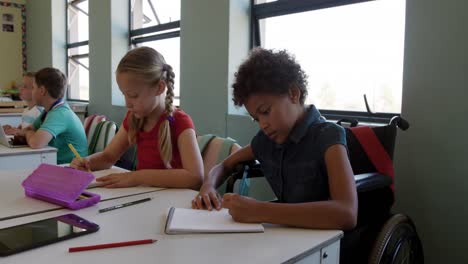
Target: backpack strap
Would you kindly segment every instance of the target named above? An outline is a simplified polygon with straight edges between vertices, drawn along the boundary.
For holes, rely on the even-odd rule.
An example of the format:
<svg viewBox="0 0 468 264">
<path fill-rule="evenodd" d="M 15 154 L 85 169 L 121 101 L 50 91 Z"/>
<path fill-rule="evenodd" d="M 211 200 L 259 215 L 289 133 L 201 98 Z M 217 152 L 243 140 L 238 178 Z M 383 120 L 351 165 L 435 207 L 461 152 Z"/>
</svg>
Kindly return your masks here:
<svg viewBox="0 0 468 264">
<path fill-rule="evenodd" d="M 370 160 L 378 172 L 385 175 L 390 176 L 392 180 L 394 182 L 394 169 L 392 160 L 387 152 L 379 140 L 377 136 L 371 128 L 367 126 L 359 126 L 350 128 L 352 132 L 361 145 Z M 391 188 L 394 192 L 394 183 L 391 184 Z"/>
<path fill-rule="evenodd" d="M 200 153 L 203 154 L 204 151 L 207 146 L 211 141 L 212 140 L 216 137 L 214 134 L 207 134 L 205 135 L 200 136 L 197 138 L 199 149 L 200 149 Z"/>
</svg>

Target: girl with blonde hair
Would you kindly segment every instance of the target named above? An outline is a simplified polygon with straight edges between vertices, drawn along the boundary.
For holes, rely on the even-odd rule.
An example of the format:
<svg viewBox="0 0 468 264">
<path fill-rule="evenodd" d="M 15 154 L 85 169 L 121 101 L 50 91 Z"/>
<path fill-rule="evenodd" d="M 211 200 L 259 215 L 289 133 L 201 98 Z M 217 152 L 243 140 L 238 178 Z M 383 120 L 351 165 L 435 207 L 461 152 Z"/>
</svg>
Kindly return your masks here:
<svg viewBox="0 0 468 264">
<path fill-rule="evenodd" d="M 143 185 L 149 185 L 161 187 L 169 187 L 198 189 L 202 185 L 203 165 L 201 155 L 198 148 L 194 126 L 190 116 L 179 109 L 173 108 L 174 84 L 174 73 L 171 66 L 166 63 L 162 55 L 152 48 L 146 47 L 139 47 L 128 52 L 121 60 L 116 71 L 116 77 L 119 87 L 125 98 L 126 106 L 128 110 L 122 125 L 118 132 L 106 148 L 102 151 L 82 159 L 74 159 L 71 164 L 72 167 L 84 170 L 100 170 L 109 168 L 132 146 L 136 144 L 138 161 L 136 171 L 106 175 L 97 179 L 103 185 L 110 188 Z"/>
</svg>

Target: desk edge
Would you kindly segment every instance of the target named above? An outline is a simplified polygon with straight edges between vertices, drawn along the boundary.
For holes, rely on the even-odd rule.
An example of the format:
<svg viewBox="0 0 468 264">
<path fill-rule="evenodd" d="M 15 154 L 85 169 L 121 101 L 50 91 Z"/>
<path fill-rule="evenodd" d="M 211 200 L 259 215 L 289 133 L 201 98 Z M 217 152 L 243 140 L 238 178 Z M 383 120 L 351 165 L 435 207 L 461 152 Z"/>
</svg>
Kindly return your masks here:
<svg viewBox="0 0 468 264">
<path fill-rule="evenodd" d="M 343 231 L 340 230 L 339 233 L 329 239 L 325 241 L 320 243 L 314 247 L 307 250 L 281 263 L 286 264 L 288 264 L 295 263 L 306 257 L 310 256 L 311 255 L 325 247 L 332 244 L 338 240 L 338 241 L 344 236 Z"/>
</svg>

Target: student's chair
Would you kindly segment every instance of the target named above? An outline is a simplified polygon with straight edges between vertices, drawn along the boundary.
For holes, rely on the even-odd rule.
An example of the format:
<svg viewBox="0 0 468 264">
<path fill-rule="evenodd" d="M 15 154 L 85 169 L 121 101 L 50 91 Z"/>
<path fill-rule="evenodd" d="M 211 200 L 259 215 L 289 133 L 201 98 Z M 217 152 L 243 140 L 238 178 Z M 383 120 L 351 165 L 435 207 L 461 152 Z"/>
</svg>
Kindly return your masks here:
<svg viewBox="0 0 468 264">
<path fill-rule="evenodd" d="M 91 115 L 86 117 L 83 124 L 87 138 L 88 143 L 92 141 L 91 140 L 97 125 L 101 122 L 107 120 L 106 116 L 97 114 L 93 114 Z"/>
<path fill-rule="evenodd" d="M 197 136 L 198 145 L 202 156 L 204 167 L 204 177 L 206 178 L 213 166 L 221 162 L 232 153 L 240 149 L 241 147 L 234 139 L 230 138 L 224 138 L 216 136 L 212 134 L 207 134 L 205 135 Z M 219 194 L 223 194 L 225 189 L 225 183 L 218 188 Z"/>
<path fill-rule="evenodd" d="M 117 131 L 117 125 L 112 121 L 108 120 L 98 123 L 91 137 L 91 141 L 89 142 L 88 143 L 88 153 L 91 154 L 103 151 L 105 148 L 110 142 L 115 135 Z"/>
<path fill-rule="evenodd" d="M 354 229 L 346 232 L 341 242 L 340 263 L 366 263 L 377 264 L 424 263 L 424 259 L 422 245 L 416 231 L 416 227 L 408 216 L 401 214 L 394 214 L 390 212 L 394 201 L 393 180 L 388 173 L 382 172 L 389 167 L 393 168 L 392 164 L 397 128 L 405 130 L 410 126 L 402 117 L 394 117 L 387 126 L 370 128 L 375 136 L 367 134 L 360 134 L 353 128 L 357 126 L 357 121 L 351 120 L 350 124 L 351 128 L 345 128 L 350 162 L 354 172 L 358 198 L 358 223 Z M 252 177 L 263 177 L 261 166 L 256 160 L 237 165 L 236 171 L 227 179 L 226 192 L 233 192 L 234 183 L 238 180 L 242 181 Z M 387 163 L 382 164 L 379 160 L 385 155 L 389 158 Z M 384 152 L 374 152 L 376 147 Z M 341 121 L 337 122 L 341 125 Z"/>
<path fill-rule="evenodd" d="M 92 154 L 98 152 L 103 151 L 104 149 L 115 135 L 117 131 L 117 126 L 114 121 L 106 120 L 106 116 L 100 115 L 95 115 L 90 116 L 85 119 L 84 123 L 85 131 L 87 136 L 88 144 L 88 154 Z"/>
</svg>

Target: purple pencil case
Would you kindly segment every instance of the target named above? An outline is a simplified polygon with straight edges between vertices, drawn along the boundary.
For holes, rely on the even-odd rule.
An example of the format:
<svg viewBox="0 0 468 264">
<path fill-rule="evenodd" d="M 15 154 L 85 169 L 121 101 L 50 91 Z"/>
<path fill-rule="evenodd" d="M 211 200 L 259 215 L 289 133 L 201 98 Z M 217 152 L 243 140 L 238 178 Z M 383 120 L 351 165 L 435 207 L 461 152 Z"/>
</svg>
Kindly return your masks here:
<svg viewBox="0 0 468 264">
<path fill-rule="evenodd" d="M 63 206 L 68 208 L 74 210 L 94 205 L 100 201 L 100 195 L 83 190 L 92 182 L 95 177 L 91 173 L 71 168 L 47 164 L 42 164 L 37 168 L 22 182 L 22 186 L 24 187 L 26 196 L 42 200 Z"/>
</svg>

